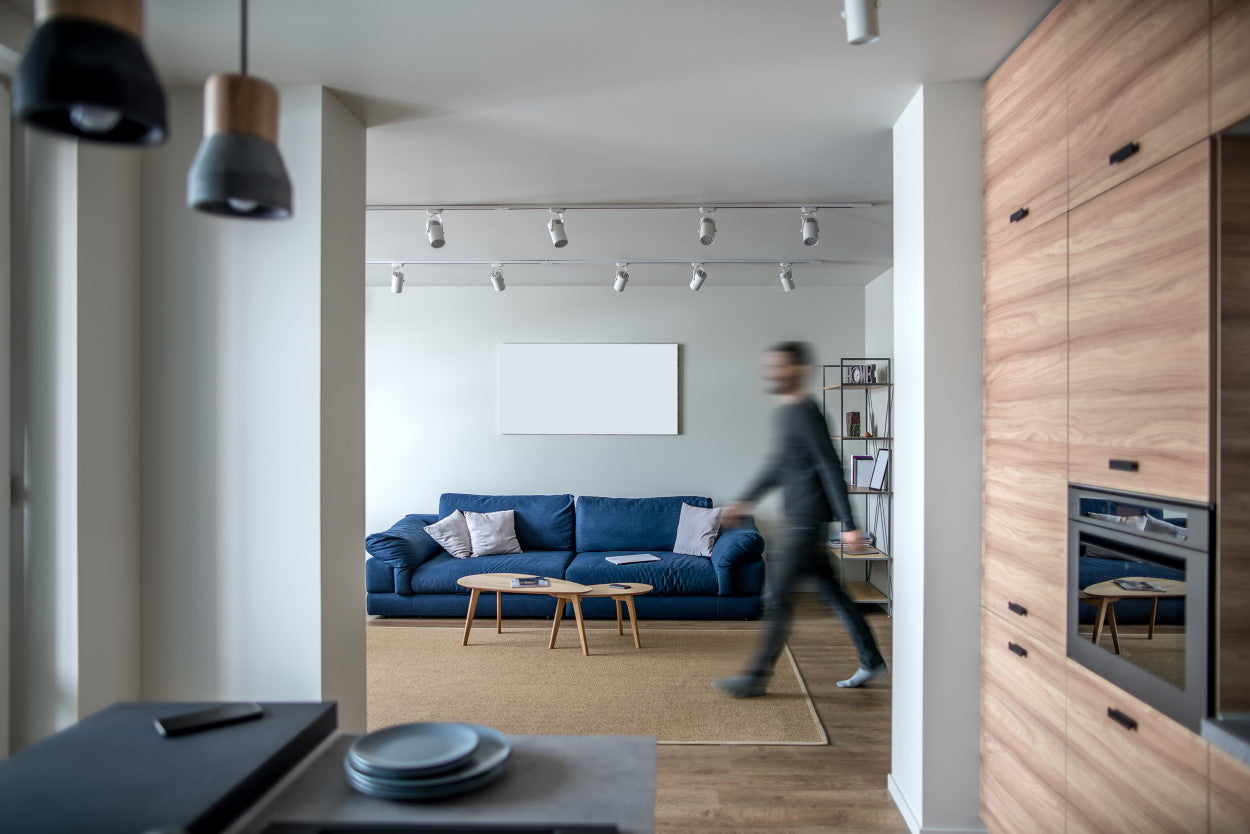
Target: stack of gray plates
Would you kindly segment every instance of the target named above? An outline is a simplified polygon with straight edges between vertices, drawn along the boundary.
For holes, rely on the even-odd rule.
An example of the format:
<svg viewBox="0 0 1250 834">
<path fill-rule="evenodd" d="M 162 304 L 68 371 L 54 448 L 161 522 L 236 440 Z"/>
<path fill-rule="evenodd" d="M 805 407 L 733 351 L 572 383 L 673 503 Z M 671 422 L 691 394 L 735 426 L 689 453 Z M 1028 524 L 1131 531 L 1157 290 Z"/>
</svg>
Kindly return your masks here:
<svg viewBox="0 0 1250 834">
<path fill-rule="evenodd" d="M 503 734 L 490 727 L 460 723 L 421 722 L 391 727 L 365 735 L 354 742 L 344 760 L 347 780 L 352 787 L 365 794 L 386 799 L 416 801 L 439 799 L 473 791 L 486 785 L 502 774 L 511 754 L 511 745 Z"/>
</svg>

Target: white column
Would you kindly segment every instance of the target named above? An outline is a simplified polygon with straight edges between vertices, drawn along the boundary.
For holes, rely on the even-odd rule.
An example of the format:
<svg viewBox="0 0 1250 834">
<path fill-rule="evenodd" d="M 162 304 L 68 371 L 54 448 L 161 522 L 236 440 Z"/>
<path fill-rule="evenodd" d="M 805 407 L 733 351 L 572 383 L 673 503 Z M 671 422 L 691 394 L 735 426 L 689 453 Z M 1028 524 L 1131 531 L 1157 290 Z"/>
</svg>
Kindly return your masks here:
<svg viewBox="0 0 1250 834">
<path fill-rule="evenodd" d="M 981 831 L 978 808 L 981 401 L 981 89 L 976 82 L 924 85 L 894 126 L 894 280 L 896 405 L 895 548 L 892 761 L 889 788 L 912 831 Z"/>
</svg>

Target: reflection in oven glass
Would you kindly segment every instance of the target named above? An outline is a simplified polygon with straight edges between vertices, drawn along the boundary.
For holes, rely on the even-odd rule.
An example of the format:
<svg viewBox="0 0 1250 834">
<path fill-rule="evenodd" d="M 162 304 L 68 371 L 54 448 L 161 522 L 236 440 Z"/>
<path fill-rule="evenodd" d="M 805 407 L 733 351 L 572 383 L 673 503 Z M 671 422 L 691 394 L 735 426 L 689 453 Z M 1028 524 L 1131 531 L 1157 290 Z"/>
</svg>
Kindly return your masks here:
<svg viewBox="0 0 1250 834">
<path fill-rule="evenodd" d="M 1086 542 L 1081 544 L 1079 566 L 1081 587 L 1078 634 L 1151 674 L 1182 689 L 1185 684 L 1185 577 L 1182 561 L 1169 564 L 1172 560 L 1144 561 L 1119 548 L 1113 549 Z"/>
</svg>

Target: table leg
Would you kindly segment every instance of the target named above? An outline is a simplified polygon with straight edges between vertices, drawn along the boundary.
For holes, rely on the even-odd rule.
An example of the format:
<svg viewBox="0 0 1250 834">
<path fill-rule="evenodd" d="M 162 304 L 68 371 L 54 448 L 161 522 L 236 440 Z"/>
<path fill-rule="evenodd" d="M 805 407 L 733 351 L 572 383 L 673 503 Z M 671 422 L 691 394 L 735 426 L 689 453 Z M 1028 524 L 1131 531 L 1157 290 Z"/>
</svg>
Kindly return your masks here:
<svg viewBox="0 0 1250 834">
<path fill-rule="evenodd" d="M 556 609 L 553 615 L 553 624 L 549 644 L 549 649 L 554 649 L 564 610 L 565 602 L 565 598 L 556 596 Z"/>
<path fill-rule="evenodd" d="M 628 609 L 633 634 L 635 649 L 641 649 L 640 637 L 633 594 L 625 598 L 625 602 Z"/>
<path fill-rule="evenodd" d="M 502 634 L 502 629 L 501 625 L 502 619 L 502 608 L 501 601 L 502 593 L 497 590 L 495 594 L 496 598 L 496 620 L 497 634 Z"/>
<path fill-rule="evenodd" d="M 616 616 L 618 627 L 618 636 L 623 635 L 621 600 L 619 598 L 613 597 L 616 611 Z"/>
<path fill-rule="evenodd" d="M 462 642 L 462 646 L 467 645 L 478 599 L 480 593 L 479 589 L 473 588 L 471 591 Z"/>
<path fill-rule="evenodd" d="M 1107 608 L 1108 606 L 1108 598 L 1102 597 L 1099 601 L 1099 607 L 1096 615 L 1092 640 L 1093 644 L 1098 644 L 1100 640 Z"/>
<path fill-rule="evenodd" d="M 588 657 L 589 653 L 587 639 L 580 602 L 580 595 L 575 594 L 571 594 L 568 599 L 572 604 L 578 629 L 581 646 L 584 655 Z"/>
<path fill-rule="evenodd" d="M 1107 608 L 1108 622 L 1112 639 L 1114 652 L 1116 654 L 1120 654 L 1120 648 L 1117 623 L 1114 611 L 1115 600 L 1111 600 Z"/>
<path fill-rule="evenodd" d="M 1148 629 L 1148 639 L 1153 639 L 1155 631 L 1156 618 L 1159 599 L 1156 597 L 1151 600 L 1151 611 Z"/>
</svg>

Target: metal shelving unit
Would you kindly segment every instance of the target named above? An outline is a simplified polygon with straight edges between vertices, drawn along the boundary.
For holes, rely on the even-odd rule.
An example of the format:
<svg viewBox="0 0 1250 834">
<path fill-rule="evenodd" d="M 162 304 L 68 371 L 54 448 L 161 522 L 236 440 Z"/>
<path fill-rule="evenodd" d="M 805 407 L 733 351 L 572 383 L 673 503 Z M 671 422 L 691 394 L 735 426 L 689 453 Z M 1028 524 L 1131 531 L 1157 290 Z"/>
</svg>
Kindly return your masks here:
<svg viewBox="0 0 1250 834">
<path fill-rule="evenodd" d="M 841 433 L 832 436 L 844 466 L 853 465 L 846 473 L 850 501 L 863 529 L 874 537 L 874 546 L 851 550 L 845 548 L 837 537 L 830 541 L 828 547 L 831 558 L 838 559 L 848 595 L 857 603 L 882 605 L 892 617 L 892 492 L 890 486 L 890 472 L 893 467 L 893 390 L 892 361 L 888 358 L 842 357 L 839 364 L 822 366 L 822 404 L 828 423 Z M 890 450 L 890 458 L 882 488 L 873 490 L 869 485 L 854 483 L 853 456 L 858 454 L 876 456 L 880 450 Z M 875 373 L 871 381 L 850 381 L 851 368 L 875 365 Z M 846 414 L 857 410 L 861 418 L 859 435 L 850 435 Z M 848 578 L 852 565 L 862 566 L 862 579 Z M 831 415 L 830 406 L 835 401 L 837 413 Z"/>
</svg>

